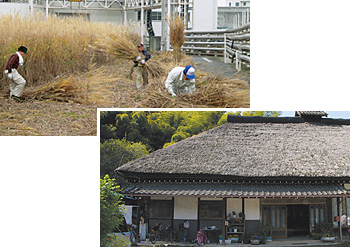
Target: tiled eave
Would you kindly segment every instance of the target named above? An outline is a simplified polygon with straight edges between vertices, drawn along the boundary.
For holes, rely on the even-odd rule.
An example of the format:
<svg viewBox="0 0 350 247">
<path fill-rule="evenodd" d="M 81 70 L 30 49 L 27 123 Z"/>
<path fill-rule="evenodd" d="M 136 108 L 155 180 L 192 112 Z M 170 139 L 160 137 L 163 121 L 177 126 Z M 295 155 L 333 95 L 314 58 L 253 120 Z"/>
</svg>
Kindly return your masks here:
<svg viewBox="0 0 350 247">
<path fill-rule="evenodd" d="M 337 183 L 288 183 L 275 184 L 259 183 L 180 183 L 164 183 L 154 182 L 152 183 L 136 183 L 129 186 L 123 193 L 130 196 L 149 196 L 184 197 L 188 196 L 195 197 L 220 197 L 243 198 L 314 198 L 337 197 L 350 196 L 350 192 L 341 185 Z"/>
</svg>

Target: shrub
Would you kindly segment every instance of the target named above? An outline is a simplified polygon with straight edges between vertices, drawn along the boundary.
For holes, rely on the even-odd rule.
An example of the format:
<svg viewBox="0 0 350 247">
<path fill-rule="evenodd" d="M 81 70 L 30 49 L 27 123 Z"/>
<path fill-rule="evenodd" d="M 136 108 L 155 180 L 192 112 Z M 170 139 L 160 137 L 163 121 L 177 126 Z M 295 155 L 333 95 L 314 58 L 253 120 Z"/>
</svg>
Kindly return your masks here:
<svg viewBox="0 0 350 247">
<path fill-rule="evenodd" d="M 116 234 L 112 234 L 108 236 L 107 240 L 106 247 L 126 247 L 130 246 L 130 242 L 128 238 L 122 235 Z"/>
</svg>

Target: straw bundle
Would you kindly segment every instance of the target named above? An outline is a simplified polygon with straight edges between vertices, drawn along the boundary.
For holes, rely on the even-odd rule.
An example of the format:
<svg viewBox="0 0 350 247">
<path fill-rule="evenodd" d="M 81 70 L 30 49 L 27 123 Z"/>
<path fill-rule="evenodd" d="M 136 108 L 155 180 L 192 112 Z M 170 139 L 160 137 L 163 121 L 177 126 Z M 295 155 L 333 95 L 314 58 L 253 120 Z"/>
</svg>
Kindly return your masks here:
<svg viewBox="0 0 350 247">
<path fill-rule="evenodd" d="M 174 55 L 175 61 L 180 61 L 181 59 L 181 46 L 183 45 L 185 38 L 186 20 L 185 22 L 186 17 L 185 15 L 185 18 L 181 18 L 177 13 L 173 12 L 172 17 L 171 17 L 167 15 L 167 19 L 170 30 L 170 34 L 169 32 L 171 44 L 173 45 L 174 51 Z"/>
<path fill-rule="evenodd" d="M 33 99 L 41 100 L 45 100 L 49 99 L 51 100 L 68 102 L 70 100 L 76 99 L 80 90 L 80 86 L 75 83 L 72 83 L 71 79 L 72 75 L 67 78 L 62 78 L 58 80 L 48 84 L 38 89 L 35 89 L 31 91 L 26 93 L 26 97 Z"/>
<path fill-rule="evenodd" d="M 150 59 L 145 63 L 147 71 L 150 76 L 154 78 L 157 78 L 163 75 L 164 75 L 165 71 L 162 67 L 161 63 L 160 63 L 157 61 Z"/>
<path fill-rule="evenodd" d="M 111 34 L 104 35 L 103 38 L 99 39 L 95 46 L 96 50 L 108 53 L 117 58 L 124 59 L 132 60 L 139 55 L 136 44 L 140 39 L 139 35 L 129 28 L 124 26 L 119 32 Z"/>
<path fill-rule="evenodd" d="M 175 107 L 186 108 L 193 107 L 197 108 L 210 107 L 230 108 L 237 107 L 249 107 L 249 89 L 245 89 L 245 82 L 237 79 L 229 79 L 218 77 L 199 77 L 196 84 L 196 92 L 191 95 L 179 95 L 173 99 L 171 96 L 163 86 L 163 82 L 159 82 L 151 91 L 147 92 L 148 98 L 141 102 L 140 106 L 145 107 L 159 108 L 162 107 Z"/>
</svg>

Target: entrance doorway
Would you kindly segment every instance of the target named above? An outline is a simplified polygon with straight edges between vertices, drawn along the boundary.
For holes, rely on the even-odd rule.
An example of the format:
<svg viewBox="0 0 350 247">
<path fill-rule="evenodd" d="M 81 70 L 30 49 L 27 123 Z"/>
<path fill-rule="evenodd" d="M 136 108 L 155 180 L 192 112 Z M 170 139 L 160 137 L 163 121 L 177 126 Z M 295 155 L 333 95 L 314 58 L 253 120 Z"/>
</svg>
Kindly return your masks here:
<svg viewBox="0 0 350 247">
<path fill-rule="evenodd" d="M 288 205 L 287 216 L 287 227 L 288 237 L 297 236 L 305 236 L 309 234 L 309 206 L 307 205 Z"/>
</svg>

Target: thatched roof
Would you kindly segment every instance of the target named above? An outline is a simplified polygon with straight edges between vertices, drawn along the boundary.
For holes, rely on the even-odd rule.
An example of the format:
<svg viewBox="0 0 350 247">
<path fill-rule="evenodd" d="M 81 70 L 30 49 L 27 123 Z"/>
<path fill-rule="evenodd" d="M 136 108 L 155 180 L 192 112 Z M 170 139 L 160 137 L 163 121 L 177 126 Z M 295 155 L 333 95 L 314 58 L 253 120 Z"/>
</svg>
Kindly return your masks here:
<svg viewBox="0 0 350 247">
<path fill-rule="evenodd" d="M 329 119 L 320 123 L 305 123 L 301 117 L 291 118 L 230 117 L 229 122 L 225 124 L 184 140 L 124 165 L 116 170 L 124 175 L 141 178 L 147 176 L 167 177 L 165 176 L 186 177 L 210 177 L 253 178 L 268 178 L 272 179 L 285 178 L 350 178 L 350 121 Z"/>
</svg>

